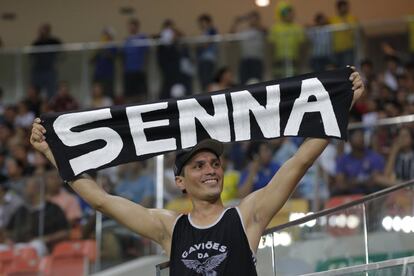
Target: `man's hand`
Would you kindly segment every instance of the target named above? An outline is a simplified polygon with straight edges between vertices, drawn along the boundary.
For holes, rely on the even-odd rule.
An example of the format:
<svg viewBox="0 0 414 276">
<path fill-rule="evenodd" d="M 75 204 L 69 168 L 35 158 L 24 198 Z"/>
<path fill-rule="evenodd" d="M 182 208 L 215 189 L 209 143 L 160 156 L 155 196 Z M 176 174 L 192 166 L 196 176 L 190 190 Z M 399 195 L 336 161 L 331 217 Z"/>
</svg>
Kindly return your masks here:
<svg viewBox="0 0 414 276">
<path fill-rule="evenodd" d="M 353 66 L 350 68 L 354 70 L 354 72 L 350 75 L 349 80 L 352 81 L 352 89 L 354 92 L 353 98 L 351 106 L 352 109 L 352 107 L 356 101 L 360 98 L 363 93 L 365 89 L 364 86 L 363 81 L 359 73 L 360 72 L 355 71 L 355 66 L 354 68 Z"/>
<path fill-rule="evenodd" d="M 50 150 L 49 146 L 45 140 L 45 138 L 44 134 L 46 133 L 46 129 L 40 124 L 41 122 L 40 118 L 36 118 L 33 123 L 32 127 L 32 131 L 30 139 L 30 142 L 35 149 L 42 153 L 46 155 L 46 153 L 50 151 Z"/>
</svg>

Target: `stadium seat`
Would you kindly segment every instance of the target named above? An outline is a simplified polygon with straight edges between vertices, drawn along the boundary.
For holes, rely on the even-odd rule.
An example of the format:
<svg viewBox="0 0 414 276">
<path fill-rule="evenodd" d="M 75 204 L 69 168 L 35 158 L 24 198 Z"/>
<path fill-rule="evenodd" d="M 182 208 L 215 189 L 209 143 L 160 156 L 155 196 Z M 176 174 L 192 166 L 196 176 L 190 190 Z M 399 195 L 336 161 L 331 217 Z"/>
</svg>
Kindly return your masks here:
<svg viewBox="0 0 414 276">
<path fill-rule="evenodd" d="M 0 275 L 3 275 L 5 271 L 9 268 L 13 260 L 14 256 L 14 251 L 11 249 L 8 250 L 0 252 Z"/>
<path fill-rule="evenodd" d="M 95 241 L 91 240 L 85 241 L 68 241 L 62 242 L 56 245 L 52 253 L 52 258 L 50 268 L 50 274 L 53 275 L 65 276 L 82 275 L 87 275 L 89 271 L 90 264 L 94 262 L 96 258 L 96 245 Z"/>
<path fill-rule="evenodd" d="M 353 201 L 361 198 L 365 195 L 359 194 L 351 195 L 337 196 L 333 197 L 327 201 L 325 205 L 325 209 L 330 209 Z M 332 223 L 328 223 L 328 231 L 331 235 L 336 236 L 349 236 L 358 233 L 359 229 L 358 228 L 350 228 L 346 225 L 333 225 Z M 334 220 L 339 216 L 346 218 L 352 215 L 362 221 L 362 210 L 358 207 L 344 209 L 346 210 L 339 211 L 327 217 L 327 221 Z"/>
<path fill-rule="evenodd" d="M 15 249 L 13 258 L 11 264 L 4 270 L 4 275 L 9 276 L 34 276 L 40 274 L 38 267 L 39 262 L 39 258 L 35 249 L 31 247 L 25 247 L 23 248 Z"/>
</svg>

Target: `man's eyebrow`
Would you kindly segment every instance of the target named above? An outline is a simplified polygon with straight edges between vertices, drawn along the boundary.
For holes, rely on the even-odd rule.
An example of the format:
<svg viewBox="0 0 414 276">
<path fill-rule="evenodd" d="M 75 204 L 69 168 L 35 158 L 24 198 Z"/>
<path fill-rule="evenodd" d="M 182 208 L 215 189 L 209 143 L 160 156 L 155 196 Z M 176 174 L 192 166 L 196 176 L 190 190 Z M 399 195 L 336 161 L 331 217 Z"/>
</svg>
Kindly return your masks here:
<svg viewBox="0 0 414 276">
<path fill-rule="evenodd" d="M 192 163 L 199 165 L 205 164 L 207 162 L 204 160 L 194 160 Z"/>
</svg>

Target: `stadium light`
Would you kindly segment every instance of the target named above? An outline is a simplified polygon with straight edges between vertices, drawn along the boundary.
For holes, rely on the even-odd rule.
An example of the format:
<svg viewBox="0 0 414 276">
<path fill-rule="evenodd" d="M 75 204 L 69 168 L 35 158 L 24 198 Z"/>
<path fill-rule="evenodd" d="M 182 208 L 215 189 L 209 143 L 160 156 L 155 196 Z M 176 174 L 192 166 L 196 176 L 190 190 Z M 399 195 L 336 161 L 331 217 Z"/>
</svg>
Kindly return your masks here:
<svg viewBox="0 0 414 276">
<path fill-rule="evenodd" d="M 270 0 L 255 0 L 255 4 L 259 7 L 266 7 L 270 4 Z"/>
</svg>

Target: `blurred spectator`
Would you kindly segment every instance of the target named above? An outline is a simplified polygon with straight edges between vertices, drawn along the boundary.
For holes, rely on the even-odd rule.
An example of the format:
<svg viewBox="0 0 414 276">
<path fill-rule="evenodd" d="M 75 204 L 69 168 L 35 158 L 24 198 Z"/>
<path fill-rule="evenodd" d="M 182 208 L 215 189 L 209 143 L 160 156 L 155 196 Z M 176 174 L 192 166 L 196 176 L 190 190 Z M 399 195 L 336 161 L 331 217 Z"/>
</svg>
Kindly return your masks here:
<svg viewBox="0 0 414 276">
<path fill-rule="evenodd" d="M 1 122 L 4 111 L 3 95 L 4 91 L 3 93 L 3 89 L 4 88 L 0 87 L 0 120 Z"/>
<path fill-rule="evenodd" d="M 238 199 L 238 184 L 240 180 L 240 171 L 234 170 L 232 162 L 229 158 L 229 152 L 224 152 L 221 158 L 222 167 L 224 172 L 223 181 L 223 190 L 221 194 L 221 199 L 224 205 L 232 205 L 233 202 Z"/>
<path fill-rule="evenodd" d="M 29 158 L 27 148 L 22 142 L 18 143 L 9 145 L 9 152 L 12 158 L 16 159 L 23 167 L 23 175 L 30 175 L 32 174 L 34 169 L 32 165 L 30 163 L 28 159 Z"/>
<path fill-rule="evenodd" d="M 320 174 L 320 161 L 320 157 L 307 171 L 300 181 L 295 192 L 294 196 L 311 200 L 316 198 L 321 199 L 327 199 L 329 194 L 328 188 L 326 183 Z M 282 164 L 289 160 L 297 151 L 304 139 L 300 137 L 285 137 L 287 138 L 277 139 L 283 141 L 280 147 L 275 153 L 272 158 L 273 162 L 277 163 Z"/>
<path fill-rule="evenodd" d="M 329 24 L 328 19 L 324 13 L 319 12 L 315 15 L 314 20 L 314 26 L 307 31 L 308 37 L 312 45 L 311 60 L 311 67 L 313 71 L 320 71 L 328 69 L 329 66 L 332 65 L 332 46 L 331 29 L 327 25 Z"/>
<path fill-rule="evenodd" d="M 244 198 L 249 194 L 264 187 L 271 179 L 280 167 L 278 164 L 272 161 L 272 150 L 268 144 L 264 142 L 252 142 L 249 149 L 247 153 L 248 157 L 251 161 L 247 168 L 242 172 L 238 186 L 238 192 L 239 198 Z"/>
<path fill-rule="evenodd" d="M 331 195 L 360 194 L 368 194 L 379 190 L 389 183 L 382 177 L 385 161 L 383 157 L 377 153 L 365 147 L 364 140 L 364 135 L 362 130 L 354 130 L 350 135 L 350 140 L 351 152 L 338 157 L 336 169 L 336 181 L 331 189 Z"/>
<path fill-rule="evenodd" d="M 0 176 L 0 229 L 4 229 L 8 224 L 10 220 L 10 219 L 17 209 L 23 204 L 23 200 L 17 195 L 14 192 L 10 191 L 8 185 L 7 187 L 6 179 L 4 176 Z"/>
<path fill-rule="evenodd" d="M 17 114 L 15 120 L 15 126 L 18 127 L 27 128 L 31 127 L 33 122 L 35 118 L 35 114 L 29 109 L 29 103 L 23 100 L 18 103 L 17 110 Z"/>
<path fill-rule="evenodd" d="M 409 49 L 411 56 L 411 62 L 414 62 L 414 15 L 411 15 L 409 18 Z"/>
<path fill-rule="evenodd" d="M 44 201 L 42 197 L 43 185 L 41 179 L 37 177 L 27 179 L 24 192 L 25 200 L 25 205 L 19 207 L 11 218 L 7 227 L 8 236 L 16 247 L 23 246 L 30 246 L 35 247 L 40 257 L 52 251 L 54 245 L 68 237 L 69 224 L 61 208 L 48 200 Z M 18 243 L 24 243 L 22 246 Z"/>
<path fill-rule="evenodd" d="M 50 163 L 45 157 L 42 153 L 41 155 L 38 151 L 35 151 L 33 154 L 33 159 L 32 163 L 34 168 L 33 173 L 33 175 L 40 176 L 41 176 L 47 172 L 47 171 L 52 169 L 52 167 Z"/>
<path fill-rule="evenodd" d="M 360 65 L 361 69 L 360 74 L 364 82 L 364 85 L 368 88 L 366 89 L 371 89 L 371 85 L 374 80 L 375 80 L 376 76 L 374 71 L 374 67 L 372 61 L 369 59 L 365 59 L 361 61 Z"/>
<path fill-rule="evenodd" d="M 56 66 L 57 51 L 54 49 L 43 52 L 44 49 L 38 49 L 43 51 L 42 52 L 32 53 L 32 60 L 31 83 L 41 89 L 45 89 L 48 98 L 52 97 L 56 91 L 56 87 L 58 76 L 55 66 Z M 56 46 L 61 44 L 60 39 L 55 37 L 51 34 L 51 25 L 47 23 L 39 27 L 38 35 L 37 39 L 33 42 L 32 46 Z"/>
<path fill-rule="evenodd" d="M 7 144 L 9 140 L 12 136 L 14 132 L 14 129 L 13 124 L 12 124 L 8 122 L 0 122 L 0 149 L 6 150 Z"/>
<path fill-rule="evenodd" d="M 74 227 L 79 224 L 82 217 L 81 208 L 76 196 L 68 192 L 62 185 L 62 181 L 57 171 L 55 170 L 51 170 L 45 174 L 46 194 L 46 198 L 51 202 L 59 206 L 65 214 L 70 226 Z"/>
<path fill-rule="evenodd" d="M 16 105 L 12 104 L 10 104 L 5 107 L 3 115 L 3 121 L 13 126 L 14 128 L 15 119 L 17 115 L 17 109 Z"/>
<path fill-rule="evenodd" d="M 292 76 L 299 73 L 299 65 L 301 48 L 305 39 L 304 31 L 303 27 L 296 23 L 294 23 L 295 16 L 293 8 L 291 5 L 281 1 L 276 8 L 276 17 L 280 18 L 280 22 L 276 22 L 271 28 L 268 38 L 274 49 L 273 60 L 273 74 L 276 78 Z"/>
<path fill-rule="evenodd" d="M 414 179 L 414 150 L 413 135 L 409 128 L 404 127 L 399 130 L 399 134 L 393 142 L 388 158 L 385 170 L 385 176 L 393 182 L 398 181 L 406 181 Z"/>
<path fill-rule="evenodd" d="M 341 67 L 348 65 L 355 64 L 355 36 L 357 20 L 354 16 L 350 14 L 350 6 L 348 0 L 336 0 L 336 9 L 337 15 L 332 17 L 330 21 L 334 28 L 338 28 L 338 30 L 333 31 L 333 47 L 335 58 L 335 62 L 336 66 Z"/>
<path fill-rule="evenodd" d="M 23 100 L 27 103 L 28 107 L 28 108 L 36 117 L 40 115 L 40 112 L 43 101 L 40 94 L 39 88 L 33 85 L 30 85 L 27 90 L 27 94 L 25 99 Z"/>
<path fill-rule="evenodd" d="M 176 153 L 173 152 L 165 154 L 164 169 L 164 199 L 168 202 L 175 199 L 176 198 L 180 197 L 182 194 L 181 190 L 177 189 L 177 187 L 175 183 L 175 177 L 173 169 L 174 164 L 175 160 L 175 154 Z"/>
<path fill-rule="evenodd" d="M 121 165 L 119 168 L 120 177 L 121 181 L 115 188 L 116 194 L 126 198 L 141 205 L 145 207 L 152 207 L 154 202 L 155 190 L 155 186 L 154 179 L 150 175 L 146 174 L 144 166 L 145 162 L 133 162 L 127 164 Z"/>
<path fill-rule="evenodd" d="M 233 74 L 230 68 L 228 67 L 223 67 L 219 69 L 214 78 L 214 82 L 209 84 L 208 88 L 207 89 L 208 92 L 213 92 L 221 90 L 230 88 L 234 86 L 235 86 L 234 81 Z"/>
<path fill-rule="evenodd" d="M 246 15 L 237 17 L 234 21 L 231 31 L 232 33 L 237 32 L 241 37 L 243 41 L 240 41 L 241 53 L 239 69 L 239 79 L 241 84 L 245 84 L 253 81 L 258 82 L 263 79 L 263 62 L 265 51 L 265 40 L 267 29 L 261 24 L 260 14 L 256 11 L 252 11 Z M 242 30 L 240 25 L 245 23 L 246 25 Z"/>
<path fill-rule="evenodd" d="M 115 94 L 114 91 L 115 63 L 117 49 L 113 43 L 115 30 L 111 27 L 107 27 L 102 30 L 101 38 L 102 46 L 95 53 L 92 59 L 94 65 L 94 69 L 93 82 L 102 84 L 104 95 L 113 98 Z"/>
<path fill-rule="evenodd" d="M 148 45 L 139 45 L 143 43 L 145 44 L 147 40 L 147 35 L 140 33 L 140 23 L 138 19 L 130 19 L 128 22 L 128 27 L 129 35 L 125 41 L 123 50 L 124 80 L 124 96 L 128 102 L 139 102 L 147 99 L 147 76 L 145 72 L 145 68 L 146 57 L 148 50 Z"/>
<path fill-rule="evenodd" d="M 93 85 L 92 90 L 91 101 L 89 105 L 87 105 L 93 108 L 97 108 L 108 107 L 113 105 L 113 101 L 110 97 L 105 95 L 104 90 L 103 84 L 99 82 L 95 82 Z"/>
<path fill-rule="evenodd" d="M 6 163 L 7 153 L 5 149 L 2 149 L 0 146 L 0 178 L 2 181 L 6 181 L 7 179 L 7 174 Z"/>
<path fill-rule="evenodd" d="M 6 160 L 6 172 L 8 179 L 7 185 L 9 189 L 10 189 L 17 194 L 22 195 L 24 190 L 24 166 L 22 162 L 10 157 Z"/>
<path fill-rule="evenodd" d="M 179 44 L 179 40 L 183 35 L 181 31 L 176 28 L 175 23 L 170 19 L 168 19 L 163 22 L 162 29 L 159 35 L 160 44 L 157 49 L 157 55 L 158 63 L 162 78 L 162 83 L 160 97 L 162 99 L 175 98 L 182 97 L 190 93 L 190 87 L 188 87 L 189 81 L 186 80 L 186 76 L 182 71 L 181 65 L 183 60 L 182 51 L 184 46 Z"/>
<path fill-rule="evenodd" d="M 216 43 L 212 42 L 208 42 L 200 45 L 197 50 L 198 66 L 198 75 L 202 91 L 204 92 L 209 84 L 212 80 L 215 69 L 218 56 L 218 47 Z M 202 35 L 208 38 L 218 34 L 216 27 L 214 26 L 212 17 L 208 14 L 203 14 L 198 17 L 198 23 L 202 33 Z"/>
<path fill-rule="evenodd" d="M 394 56 L 389 55 L 385 57 L 386 61 L 386 67 L 384 71 L 380 74 L 380 81 L 394 92 L 398 90 L 398 78 L 403 72 L 403 68 L 401 67 L 399 58 L 396 56 Z"/>
<path fill-rule="evenodd" d="M 78 104 L 74 97 L 70 94 L 69 85 L 66 81 L 61 81 L 59 85 L 59 88 L 57 94 L 50 100 L 49 105 L 51 109 L 55 112 L 59 112 L 70 111 L 78 109 L 79 105 Z"/>
</svg>

